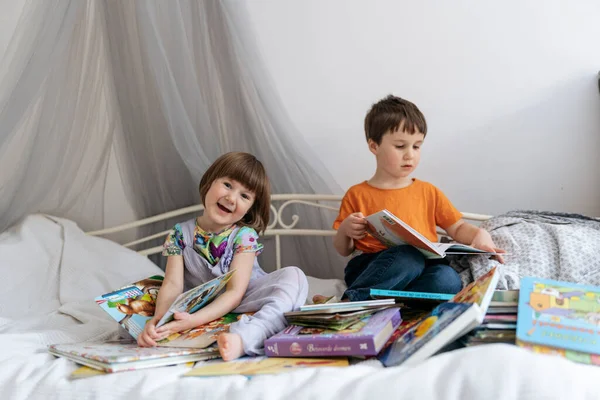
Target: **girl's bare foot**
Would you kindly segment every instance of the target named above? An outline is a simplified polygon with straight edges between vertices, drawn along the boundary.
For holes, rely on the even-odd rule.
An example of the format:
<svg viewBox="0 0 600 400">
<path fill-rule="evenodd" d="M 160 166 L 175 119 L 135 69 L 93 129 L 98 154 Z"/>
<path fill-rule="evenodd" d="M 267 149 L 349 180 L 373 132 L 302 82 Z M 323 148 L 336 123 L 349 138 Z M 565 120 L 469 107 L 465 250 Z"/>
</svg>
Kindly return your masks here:
<svg viewBox="0 0 600 400">
<path fill-rule="evenodd" d="M 224 361 L 228 361 L 236 359 L 244 355 L 244 351 L 242 339 L 240 335 L 233 333 L 223 333 L 218 336 L 217 341 L 219 352 L 221 356 Z"/>
<path fill-rule="evenodd" d="M 312 300 L 314 304 L 323 304 L 333 297 L 334 296 L 329 296 L 329 297 L 317 294 L 313 296 Z"/>
</svg>

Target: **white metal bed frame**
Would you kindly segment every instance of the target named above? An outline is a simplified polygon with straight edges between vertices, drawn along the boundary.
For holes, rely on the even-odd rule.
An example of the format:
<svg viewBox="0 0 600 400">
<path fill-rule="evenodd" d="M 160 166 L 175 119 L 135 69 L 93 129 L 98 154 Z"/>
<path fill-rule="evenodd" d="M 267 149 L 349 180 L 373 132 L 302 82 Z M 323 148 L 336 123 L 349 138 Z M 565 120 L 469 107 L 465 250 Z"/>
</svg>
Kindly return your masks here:
<svg viewBox="0 0 600 400">
<path fill-rule="evenodd" d="M 295 229 L 300 217 L 295 214 L 291 216 L 291 223 L 285 223 L 283 219 L 283 212 L 289 205 L 299 204 L 333 211 L 332 222 L 337 214 L 342 197 L 341 195 L 308 194 L 276 194 L 272 196 L 271 210 L 273 217 L 263 235 L 267 237 L 275 237 L 276 268 L 281 269 L 281 236 L 334 236 L 336 231 L 332 229 L 325 230 L 319 229 Z M 141 227 L 153 223 L 175 217 L 199 212 L 204 209 L 202 205 L 194 205 L 135 221 L 104 229 L 93 231 L 87 233 L 94 236 L 103 236 Z M 166 236 L 170 230 L 165 230 L 121 245 L 130 247 Z M 462 213 L 464 219 L 472 221 L 484 221 L 492 217 L 488 215 L 471 213 Z M 163 250 L 161 245 L 137 251 L 146 256 L 159 253 Z M 444 234 L 443 230 L 438 233 Z"/>
</svg>

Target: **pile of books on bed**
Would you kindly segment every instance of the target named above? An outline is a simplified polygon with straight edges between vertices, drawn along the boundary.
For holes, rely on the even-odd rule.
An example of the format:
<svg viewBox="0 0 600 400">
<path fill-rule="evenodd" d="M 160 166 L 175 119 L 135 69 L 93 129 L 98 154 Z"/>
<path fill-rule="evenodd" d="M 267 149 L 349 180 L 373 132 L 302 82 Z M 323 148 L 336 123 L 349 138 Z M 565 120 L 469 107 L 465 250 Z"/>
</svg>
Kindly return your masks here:
<svg viewBox="0 0 600 400">
<path fill-rule="evenodd" d="M 400 325 L 401 319 L 400 311 L 393 300 L 372 300 L 361 302 L 346 302 L 305 305 L 299 311 L 286 313 L 285 316 L 290 324 L 285 330 L 276 334 L 265 341 L 265 352 L 267 356 L 284 357 L 343 356 L 357 356 L 361 357 L 377 355 L 394 331 Z"/>
<path fill-rule="evenodd" d="M 404 297 L 396 296 L 392 293 L 373 292 L 373 297 L 390 297 L 364 302 L 363 307 L 373 304 L 377 311 L 363 318 L 357 323 L 337 330 L 332 328 L 338 325 L 338 321 L 352 317 L 354 312 L 365 311 L 351 308 L 359 306 L 359 302 L 316 305 L 304 307 L 300 312 L 285 314 L 292 324 L 285 330 L 264 341 L 266 355 L 284 357 L 300 357 L 346 355 L 363 357 L 376 355 L 385 366 L 393 366 L 401 364 L 415 364 L 437 353 L 455 342 L 462 336 L 480 325 L 483 321 L 499 278 L 497 271 L 494 267 L 486 274 L 465 287 L 462 291 L 455 295 L 433 295 L 426 299 L 424 294 L 408 294 Z M 405 321 L 401 321 L 398 306 L 401 306 L 402 317 L 410 315 Z"/>
<path fill-rule="evenodd" d="M 500 343 L 515 344 L 517 321 L 518 302 L 519 290 L 496 290 L 494 293 L 486 314 L 481 325 L 462 338 L 461 340 L 465 346 L 473 346 L 485 344 Z"/>
</svg>

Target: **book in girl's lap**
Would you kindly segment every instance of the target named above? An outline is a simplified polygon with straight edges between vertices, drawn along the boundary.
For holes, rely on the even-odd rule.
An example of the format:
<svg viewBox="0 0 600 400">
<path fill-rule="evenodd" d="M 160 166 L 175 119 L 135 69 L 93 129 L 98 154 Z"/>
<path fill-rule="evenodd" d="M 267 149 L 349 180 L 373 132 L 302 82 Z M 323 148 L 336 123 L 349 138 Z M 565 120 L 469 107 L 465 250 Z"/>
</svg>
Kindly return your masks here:
<svg viewBox="0 0 600 400">
<path fill-rule="evenodd" d="M 296 267 L 288 267 L 268 274 L 260 268 L 257 258 L 263 247 L 258 241 L 257 231 L 263 231 L 268 223 L 270 207 L 270 190 L 267 176 L 261 163 L 251 154 L 235 152 L 225 154 L 215 161 L 202 177 L 200 184 L 200 193 L 204 208 L 203 216 L 176 225 L 166 239 L 163 254 L 168 256 L 165 278 L 158 295 L 155 315 L 147 324 L 144 331 L 137 340 L 140 346 L 155 346 L 157 341 L 174 333 L 208 323 L 230 312 L 242 313 L 255 312 L 252 316 L 242 315 L 240 320 L 231 325 L 229 333 L 221 334 L 217 341 L 222 359 L 229 360 L 245 355 L 255 355 L 264 354 L 263 341 L 286 327 L 284 313 L 298 309 L 305 302 L 308 290 L 308 284 L 304 273 Z M 230 271 L 235 270 L 224 292 L 211 303 L 192 314 L 175 312 L 175 320 L 156 329 L 156 324 L 176 297 L 185 290 Z"/>
<path fill-rule="evenodd" d="M 343 198 L 339 214 L 333 225 L 337 232 L 334 238 L 334 247 L 343 256 L 354 255 L 345 268 L 345 280 L 348 287 L 342 298 L 353 301 L 369 299 L 370 288 L 442 293 L 457 293 L 461 288 L 460 276 L 446 263 L 439 260 L 429 261 L 414 247 L 407 245 L 396 246 L 388 249 L 374 237 L 367 235 L 367 223 L 365 216 L 387 209 L 433 242 L 437 241 L 436 226 L 441 226 L 455 241 L 486 251 L 500 253 L 504 252 L 496 248 L 488 232 L 464 221 L 461 214 L 438 188 L 430 184 L 410 177 L 420 162 L 420 150 L 427 132 L 427 125 L 423 114 L 413 103 L 394 96 L 389 96 L 372 106 L 365 119 L 365 133 L 370 151 L 375 155 L 377 165 L 375 173 L 371 179 L 350 188 Z M 496 255 L 497 259 L 503 263 L 502 256 Z"/>
</svg>

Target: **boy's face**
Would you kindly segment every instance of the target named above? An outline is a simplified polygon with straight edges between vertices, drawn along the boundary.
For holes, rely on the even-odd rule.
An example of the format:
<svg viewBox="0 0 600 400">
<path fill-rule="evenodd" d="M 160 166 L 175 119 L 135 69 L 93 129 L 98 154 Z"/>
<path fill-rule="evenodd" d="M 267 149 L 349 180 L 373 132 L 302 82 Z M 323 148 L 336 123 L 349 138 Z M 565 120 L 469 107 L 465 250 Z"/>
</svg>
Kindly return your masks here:
<svg viewBox="0 0 600 400">
<path fill-rule="evenodd" d="M 370 139 L 369 144 L 369 150 L 376 156 L 377 162 L 377 168 L 383 172 L 391 178 L 403 178 L 407 177 L 415 170 L 419 163 L 420 159 L 420 150 L 424 140 L 425 135 L 417 131 L 413 135 L 402 130 L 398 130 L 384 134 L 379 145 Z"/>
</svg>

